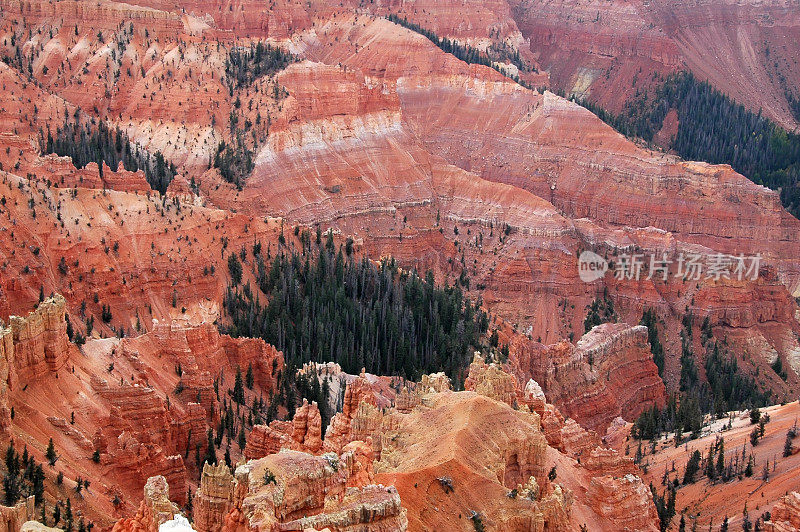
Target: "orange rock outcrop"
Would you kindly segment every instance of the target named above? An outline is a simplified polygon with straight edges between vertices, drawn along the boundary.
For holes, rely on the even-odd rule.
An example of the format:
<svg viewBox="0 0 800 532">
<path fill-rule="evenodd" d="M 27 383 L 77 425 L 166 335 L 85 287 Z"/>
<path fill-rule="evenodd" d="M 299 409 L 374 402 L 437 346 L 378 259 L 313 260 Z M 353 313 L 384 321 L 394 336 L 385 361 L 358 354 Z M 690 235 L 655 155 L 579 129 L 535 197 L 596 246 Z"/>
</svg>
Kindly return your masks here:
<svg viewBox="0 0 800 532">
<path fill-rule="evenodd" d="M 65 363 L 74 349 L 69 342 L 66 333 L 65 308 L 65 299 L 60 295 L 56 295 L 41 302 L 27 317 L 10 316 L 8 328 L 0 320 L 0 429 L 7 430 L 11 421 L 9 404 L 10 394 L 15 390 L 36 379 L 40 379 L 53 372 L 57 372 Z"/>
<path fill-rule="evenodd" d="M 317 454 L 321 451 L 323 444 L 321 434 L 321 417 L 316 402 L 309 403 L 304 399 L 303 404 L 296 410 L 295 415 L 291 422 L 276 420 L 267 425 L 255 425 L 249 434 L 244 454 L 247 459 L 257 459 L 277 452 L 283 448 Z"/>
<path fill-rule="evenodd" d="M 772 532 L 786 532 L 800 529 L 800 493 L 793 491 L 780 499 L 771 512 L 770 520 L 764 523 L 765 530 Z"/>
<path fill-rule="evenodd" d="M 144 487 L 144 498 L 135 516 L 131 518 L 124 519 L 116 523 L 112 529 L 113 532 L 158 532 L 160 525 L 172 519 L 178 512 L 178 507 L 169 500 L 169 486 L 164 476 L 153 476 L 148 479 Z"/>
<path fill-rule="evenodd" d="M 233 506 L 235 491 L 235 480 L 228 467 L 223 463 L 216 466 L 206 463 L 203 468 L 200 485 L 195 494 L 193 502 L 193 515 L 194 527 L 199 531 L 218 532 L 223 529 L 226 516 Z"/>
<path fill-rule="evenodd" d="M 663 406 L 666 398 L 666 390 L 653 359 L 647 339 L 647 329 L 643 326 L 631 326 L 621 323 L 599 325 L 587 333 L 574 345 L 565 341 L 545 348 L 523 338 L 515 337 L 512 341 L 510 367 L 523 378 L 530 376 L 542 385 L 550 402 L 558 405 L 560 410 L 587 428 L 603 433 L 615 417 L 620 417 L 632 421 L 645 409 L 652 405 Z"/>
</svg>

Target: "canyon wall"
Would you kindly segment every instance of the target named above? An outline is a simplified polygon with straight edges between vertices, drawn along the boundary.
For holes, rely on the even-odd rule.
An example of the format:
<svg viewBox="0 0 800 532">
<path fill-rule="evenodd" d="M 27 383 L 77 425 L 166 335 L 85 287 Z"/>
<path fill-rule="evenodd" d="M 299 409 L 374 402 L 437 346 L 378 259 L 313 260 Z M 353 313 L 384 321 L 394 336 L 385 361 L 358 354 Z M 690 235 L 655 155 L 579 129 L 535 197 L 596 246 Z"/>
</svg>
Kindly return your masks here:
<svg viewBox="0 0 800 532">
<path fill-rule="evenodd" d="M 58 294 L 43 301 L 26 317 L 10 316 L 8 328 L 0 320 L 0 428 L 4 431 L 8 429 L 11 421 L 9 401 L 12 393 L 33 380 L 44 378 L 48 374 L 56 372 L 65 364 L 74 348 L 67 338 L 65 315 L 65 299 Z"/>
<path fill-rule="evenodd" d="M 519 336 L 513 337 L 510 344 L 511 353 L 509 365 L 523 382 L 531 378 L 538 382 L 551 402 L 558 405 L 560 410 L 586 427 L 603 434 L 614 418 L 619 417 L 632 421 L 642 412 L 654 405 L 662 407 L 666 399 L 666 391 L 653 359 L 647 337 L 647 327 L 608 323 L 594 327 L 574 345 L 566 341 L 546 347 Z"/>
</svg>

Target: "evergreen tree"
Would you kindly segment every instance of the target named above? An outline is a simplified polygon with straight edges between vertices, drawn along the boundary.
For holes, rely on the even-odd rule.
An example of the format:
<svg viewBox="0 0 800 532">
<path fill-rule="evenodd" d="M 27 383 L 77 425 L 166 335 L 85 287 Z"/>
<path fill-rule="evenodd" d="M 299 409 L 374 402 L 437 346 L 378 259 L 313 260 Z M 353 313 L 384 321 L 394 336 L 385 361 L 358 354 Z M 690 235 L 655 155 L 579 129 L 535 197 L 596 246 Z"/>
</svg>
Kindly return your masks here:
<svg viewBox="0 0 800 532">
<path fill-rule="evenodd" d="M 65 117 L 64 125 L 56 129 L 55 137 L 49 129 L 46 134 L 40 130 L 40 148 L 43 154 L 55 153 L 61 156 L 69 156 L 76 167 L 83 168 L 90 162 L 98 163 L 101 178 L 103 177 L 103 163 L 115 171 L 121 162 L 124 169 L 133 172 L 143 170 L 146 180 L 154 190 L 164 194 L 173 177 L 177 174 L 177 168 L 172 164 L 167 162 L 163 154 L 159 150 L 152 154 L 140 148 L 129 140 L 127 134 L 118 129 L 110 129 L 104 121 L 93 118 L 82 119 L 79 114 Z"/>
<path fill-rule="evenodd" d="M 71 499 L 68 496 L 67 500 L 64 513 L 65 530 L 68 532 L 72 531 L 74 527 L 73 518 Z"/>
<path fill-rule="evenodd" d="M 249 363 L 245 379 L 245 383 L 248 389 L 252 390 L 254 385 L 254 377 L 252 363 Z"/>
<path fill-rule="evenodd" d="M 50 466 L 54 466 L 58 458 L 54 447 L 54 443 L 52 438 L 50 438 L 46 452 L 46 458 Z"/>
<path fill-rule="evenodd" d="M 237 285 L 241 282 L 242 278 L 242 266 L 236 253 L 231 253 L 228 258 L 228 265 L 229 271 L 233 285 Z"/>
<path fill-rule="evenodd" d="M 238 440 L 237 442 L 241 451 L 243 452 L 245 448 L 246 444 L 246 439 L 245 428 L 243 424 L 239 432 Z"/>
<path fill-rule="evenodd" d="M 787 433 L 783 450 L 783 456 L 788 457 L 792 455 L 793 447 L 793 439 L 791 430 L 787 432 Z"/>
<path fill-rule="evenodd" d="M 22 495 L 22 480 L 20 476 L 21 468 L 19 455 L 15 449 L 12 441 L 7 448 L 5 458 L 6 474 L 4 478 L 5 504 L 13 507 Z"/>
<path fill-rule="evenodd" d="M 244 388 L 242 378 L 241 369 L 237 366 L 235 377 L 235 382 L 232 395 L 235 402 L 240 405 L 244 404 L 245 399 L 244 394 Z"/>
<path fill-rule="evenodd" d="M 205 461 L 211 465 L 217 465 L 217 460 L 214 442 L 213 429 L 208 429 L 207 436 L 207 451 Z"/>
<path fill-rule="evenodd" d="M 700 452 L 695 449 L 687 463 L 686 468 L 683 479 L 683 484 L 688 484 L 694 482 L 696 473 L 699 471 L 701 456 Z"/>
<path fill-rule="evenodd" d="M 728 164 L 754 182 L 780 192 L 781 202 L 788 211 L 796 216 L 800 215 L 800 135 L 788 132 L 761 114 L 752 112 L 714 88 L 710 83 L 698 80 L 687 70 L 668 77 L 660 86 L 651 91 L 645 91 L 638 97 L 627 102 L 622 113 L 614 115 L 588 102 L 580 102 L 622 133 L 651 142 L 661 129 L 667 113 L 672 109 L 677 111 L 679 127 L 669 147 L 686 160 L 701 160 L 714 164 Z M 790 105 L 797 101 L 793 96 Z"/>
<path fill-rule="evenodd" d="M 724 439 L 720 438 L 718 442 L 717 448 L 716 477 L 723 477 L 725 470 L 724 444 Z"/>
</svg>

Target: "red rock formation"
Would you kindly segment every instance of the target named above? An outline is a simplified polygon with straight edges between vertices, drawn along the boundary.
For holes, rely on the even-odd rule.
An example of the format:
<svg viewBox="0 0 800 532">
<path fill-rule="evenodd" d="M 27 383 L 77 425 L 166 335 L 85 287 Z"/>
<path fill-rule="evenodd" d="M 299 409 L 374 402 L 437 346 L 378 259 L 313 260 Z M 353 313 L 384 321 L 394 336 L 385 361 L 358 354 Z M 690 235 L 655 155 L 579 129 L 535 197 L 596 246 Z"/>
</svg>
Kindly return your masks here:
<svg viewBox="0 0 800 532">
<path fill-rule="evenodd" d="M 550 447 L 540 429 L 537 414 L 513 409 L 506 404 L 471 392 L 429 394 L 427 406 L 406 414 L 393 414 L 398 425 L 384 432 L 381 460 L 375 463 L 378 482 L 394 482 L 409 513 L 409 526 L 415 529 L 434 529 L 440 526 L 468 530 L 472 522 L 453 520 L 459 508 L 479 508 L 483 522 L 509 531 L 538 530 L 546 521 L 552 530 L 577 530 L 579 522 L 572 511 L 573 501 L 572 491 L 583 481 L 573 475 L 581 473 L 571 461 Z M 559 473 L 557 483 L 552 483 L 546 474 L 556 462 Z M 432 506 L 439 508 L 437 512 L 429 511 Z"/>
<path fill-rule="evenodd" d="M 25 522 L 35 517 L 35 511 L 34 498 L 31 496 L 11 507 L 0 506 L 0 529 L 4 532 L 14 532 L 19 531 Z"/>
<path fill-rule="evenodd" d="M 51 372 L 57 372 L 68 359 L 74 347 L 69 343 L 66 332 L 65 309 L 65 299 L 59 294 L 45 300 L 32 312 L 26 317 L 10 316 L 8 328 L 0 320 L 0 430 L 7 430 L 11 421 L 9 404 L 11 393 L 35 379 L 40 379 Z"/>
<path fill-rule="evenodd" d="M 241 506 L 232 513 L 247 515 L 251 529 L 272 531 L 298 529 L 323 529 L 327 527 L 336 530 L 358 529 L 368 531 L 406 530 L 405 510 L 401 506 L 396 488 L 370 485 L 359 488 L 347 488 L 348 478 L 355 472 L 353 467 L 357 460 L 355 451 L 349 451 L 340 456 L 332 453 L 317 457 L 295 451 L 283 450 L 259 460 L 252 461 L 242 468 L 242 475 L 237 470 L 237 482 L 249 484 L 249 490 L 241 500 Z"/>
<path fill-rule="evenodd" d="M 223 529 L 225 517 L 233 506 L 235 482 L 234 478 L 227 466 L 223 463 L 216 466 L 205 463 L 203 469 L 201 483 L 194 496 L 193 513 L 194 527 L 199 531 L 218 532 Z"/>
<path fill-rule="evenodd" d="M 116 170 L 112 170 L 104 162 L 102 176 L 96 162 L 88 163 L 83 169 L 76 168 L 69 157 L 60 157 L 54 154 L 48 154 L 34 161 L 34 167 L 41 175 L 46 177 L 54 186 L 68 188 L 82 187 L 86 188 L 119 190 L 120 191 L 150 193 L 151 189 L 142 170 L 132 172 L 125 170 L 121 162 Z"/>
<path fill-rule="evenodd" d="M 169 356 L 187 372 L 200 372 L 204 375 L 186 376 L 190 379 L 199 379 L 192 392 L 202 391 L 204 396 L 210 398 L 212 383 L 208 380 L 211 375 L 218 375 L 223 369 L 240 368 L 244 373 L 249 365 L 253 367 L 254 382 L 266 393 L 270 393 L 276 385 L 278 373 L 283 369 L 283 355 L 272 346 L 259 339 L 243 338 L 232 338 L 226 335 L 220 335 L 217 328 L 211 323 L 204 323 L 197 327 L 188 326 L 178 321 L 167 320 L 155 323 L 151 332 L 125 343 L 131 349 L 141 351 L 157 350 L 163 355 Z"/>
<path fill-rule="evenodd" d="M 469 372 L 464 385 L 466 390 L 473 391 L 477 393 L 505 403 L 511 406 L 515 405 L 517 400 L 518 387 L 515 377 L 503 371 L 500 367 L 495 364 L 486 364 L 483 358 L 480 354 L 476 353 L 472 362 L 469 367 Z"/>
<path fill-rule="evenodd" d="M 780 499 L 771 512 L 770 520 L 764 523 L 765 530 L 772 532 L 786 532 L 800 529 L 800 493 L 793 491 Z"/>
<path fill-rule="evenodd" d="M 574 420 L 572 418 L 568 418 L 560 429 L 562 445 L 566 454 L 576 457 L 580 457 L 600 444 L 600 439 L 594 431 L 585 429 Z"/>
<path fill-rule="evenodd" d="M 244 452 L 244 456 L 248 459 L 257 459 L 277 452 L 283 448 L 317 454 L 321 451 L 323 443 L 321 437 L 321 417 L 316 402 L 309 403 L 304 399 L 303 405 L 296 410 L 295 415 L 291 422 L 276 420 L 267 425 L 255 425 L 249 434 Z"/>
<path fill-rule="evenodd" d="M 138 510 L 134 517 L 122 520 L 116 523 L 112 529 L 113 532 L 158 532 L 160 525 L 172 519 L 178 512 L 178 508 L 169 500 L 169 486 L 165 478 L 161 476 L 149 477 L 144 487 L 144 497 Z"/>
<path fill-rule="evenodd" d="M 13 368 L 9 376 L 12 386 L 17 382 L 24 382 L 41 377 L 49 371 L 56 371 L 61 368 L 69 356 L 70 350 L 66 332 L 65 309 L 65 300 L 60 294 L 39 303 L 39 306 L 26 317 L 10 316 L 9 323 L 13 346 L 13 351 L 2 353 L 6 359 L 13 361 Z M 3 343 L 8 345 L 8 339 Z"/>
<path fill-rule="evenodd" d="M 343 454 L 350 454 L 354 457 L 347 483 L 348 487 L 355 487 L 359 488 L 372 484 L 374 477 L 373 463 L 376 455 L 373 451 L 373 445 L 372 438 L 368 438 L 367 441 L 353 441 L 347 444 L 343 448 Z"/>
<path fill-rule="evenodd" d="M 647 339 L 647 329 L 642 326 L 633 327 L 619 323 L 599 325 L 582 337 L 574 347 L 566 341 L 544 349 L 521 337 L 512 340 L 510 366 L 524 378 L 533 377 L 538 383 L 542 383 L 549 401 L 557 405 L 567 415 L 573 417 L 583 426 L 603 433 L 613 419 L 619 416 L 632 421 L 646 408 L 653 404 L 663 406 L 667 394 L 652 357 Z"/>
<path fill-rule="evenodd" d="M 430 393 L 439 393 L 446 392 L 451 390 L 451 383 L 448 377 L 444 373 L 427 374 L 423 375 L 420 383 L 405 382 L 402 388 L 395 398 L 395 407 L 397 411 L 404 413 L 409 413 L 416 407 L 421 404 L 424 396 Z"/>
<path fill-rule="evenodd" d="M 629 530 L 654 531 L 658 530 L 658 518 L 650 490 L 642 482 L 640 478 L 632 474 L 627 474 L 621 477 L 614 477 L 610 475 L 600 476 L 592 478 L 588 488 L 587 496 L 589 504 L 601 515 L 611 520 L 621 530 Z"/>
<path fill-rule="evenodd" d="M 551 73 L 551 80 L 561 89 L 587 97 L 617 111 L 621 110 L 627 97 L 651 84 L 649 77 L 637 76 L 639 70 L 664 74 L 688 67 L 701 79 L 707 79 L 721 90 L 756 111 L 761 107 L 771 117 L 790 129 L 797 124 L 788 111 L 780 82 L 774 78 L 774 70 L 780 70 L 785 78 L 796 79 L 797 71 L 783 66 L 787 41 L 800 35 L 800 18 L 784 3 L 755 4 L 730 2 L 685 4 L 669 0 L 662 0 L 646 6 L 620 2 L 608 4 L 593 1 L 581 3 L 556 1 L 543 4 L 523 0 L 512 2 L 514 19 L 538 61 Z M 747 71 L 747 80 L 736 73 Z"/>
<path fill-rule="evenodd" d="M 368 436 L 376 435 L 374 440 L 379 440 L 378 435 L 382 421 L 380 412 L 375 406 L 376 402 L 375 395 L 363 371 L 361 375 L 346 387 L 342 411 L 333 416 L 327 429 L 323 448 L 327 451 L 339 452 L 347 443 L 357 440 L 365 441 Z"/>
<path fill-rule="evenodd" d="M 614 477 L 621 477 L 630 474 L 635 474 L 638 470 L 634 463 L 633 458 L 622 455 L 614 449 L 598 447 L 583 457 L 582 463 L 586 469 L 596 475 L 610 475 Z"/>
<path fill-rule="evenodd" d="M 52 433 L 63 456 L 59 464 L 72 479 L 82 474 L 130 499 L 148 474 L 163 474 L 178 499 L 186 492 L 184 454 L 199 443 L 219 412 L 214 385 L 253 365 L 257 388 L 247 400 L 275 390 L 283 356 L 259 340 L 228 339 L 209 324 L 221 319 L 229 253 L 245 250 L 244 283 L 258 291 L 250 272 L 253 244 L 300 246 L 276 215 L 353 237 L 358 254 L 395 257 L 406 267 L 432 270 L 441 283 L 468 274 L 473 298 L 518 330 L 510 362 L 516 381 L 491 365 L 477 365 L 468 387 L 497 399 L 448 391 L 439 378 L 411 387 L 394 401 L 393 377 L 360 376 L 346 388 L 344 410 L 332 419 L 322 450 L 336 450 L 348 473 L 330 472 L 316 455 L 273 458 L 292 498 L 276 504 L 282 525 L 387 528 L 403 522 L 395 494 L 376 488 L 346 489 L 368 481 L 372 454 L 384 476 L 397 481 L 415 528 L 453 529 L 452 517 L 479 508 L 497 529 L 577 528 L 584 516 L 592 529 L 618 529 L 617 520 L 638 526 L 639 485 L 623 485 L 620 465 L 601 461 L 597 472 L 576 465 L 570 456 L 586 457 L 599 432 L 619 414 L 628 418 L 664 397 L 639 330 L 608 327 L 591 332 L 579 345 L 542 346 L 581 330 L 586 305 L 607 287 L 623 322 L 637 323 L 645 306 L 664 314 L 665 345 L 675 363 L 674 330 L 685 307 L 728 333 L 732 347 L 751 344 L 753 354 L 775 353 L 800 372 L 797 356 L 798 223 L 781 208 L 777 196 L 725 167 L 691 163 L 643 149 L 612 131 L 586 110 L 548 92 L 531 91 L 487 67 L 458 60 L 419 34 L 368 13 L 399 12 L 442 34 L 482 48 L 503 43 L 522 51 L 522 60 L 547 66 L 558 84 L 578 92 L 619 95 L 641 65 L 645 74 L 677 68 L 685 58 L 694 69 L 718 70 L 697 50 L 697 37 L 725 27 L 724 46 L 707 46 L 727 70 L 733 34 L 758 58 L 763 44 L 790 58 L 797 14 L 783 5 L 620 5 L 581 4 L 480 1 L 357 6 L 277 0 L 266 11 L 252 0 L 237 2 L 64 2 L 0 0 L 0 55 L 10 60 L 0 64 L 0 316 L 28 311 L 40 291 L 62 293 L 73 327 L 83 334 L 86 320 L 110 305 L 114 318 L 94 324 L 97 337 L 63 367 L 65 351 L 45 348 L 63 341 L 64 314 L 53 322 L 54 339 L 23 332 L 21 356 L 10 358 L 16 335 L 0 335 L 0 426 L 9 427 L 11 405 L 17 414 L 12 428 L 40 455 Z M 727 283 L 580 282 L 574 260 L 586 248 L 612 253 L 621 250 L 763 253 L 763 274 L 758 282 Z M 161 151 L 181 172 L 164 199 L 146 191 L 141 175 L 90 165 L 79 171 L 60 158 L 40 154 L 39 132 L 53 131 L 78 110 L 87 121 L 102 119 L 123 129 L 142 148 Z M 238 36 L 268 37 L 303 57 L 302 61 L 241 87 L 226 73 L 231 46 L 250 44 Z M 294 419 L 251 434 L 256 456 L 288 444 L 320 451 L 317 416 L 310 404 Z M 275 489 L 244 471 L 235 483 L 225 524 L 242 530 Z M 211 163 L 220 144 L 240 134 L 254 151 L 255 170 L 238 191 Z M 614 490 L 633 493 L 633 505 L 604 517 L 587 506 L 583 490 L 596 475 L 594 504 L 613 504 Z M 111 497 L 95 497 L 84 510 L 102 521 L 112 514 Z M 534 484 L 540 492 L 536 501 L 505 498 L 510 488 Z M 791 375 L 778 391 L 796 393 L 798 375 Z M 456 494 L 443 493 L 441 477 L 453 477 Z M 754 105 L 775 97 L 774 86 L 752 99 Z M 111 337 L 150 329 L 142 338 L 117 340 Z M 558 485 L 548 482 L 546 472 L 558 465 Z M 605 86 L 603 68 L 620 63 Z M 305 479 L 315 490 L 301 503 Z M 332 391 L 351 378 L 337 373 Z M 85 460 L 96 448 L 101 464 Z M 559 408 L 547 404 L 536 382 Z M 743 95 L 751 81 L 735 82 Z M 774 101 L 762 105 L 776 117 Z M 527 81 L 547 79 L 528 71 Z M 768 370 L 767 358 L 752 366 Z"/>
</svg>

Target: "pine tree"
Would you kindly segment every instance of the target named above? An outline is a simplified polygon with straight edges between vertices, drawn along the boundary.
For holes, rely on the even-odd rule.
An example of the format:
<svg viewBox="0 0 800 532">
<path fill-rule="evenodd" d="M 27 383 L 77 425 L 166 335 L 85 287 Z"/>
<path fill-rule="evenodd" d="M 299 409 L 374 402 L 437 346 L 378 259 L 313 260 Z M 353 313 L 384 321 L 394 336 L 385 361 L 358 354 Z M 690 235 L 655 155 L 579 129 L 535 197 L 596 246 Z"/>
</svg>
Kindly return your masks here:
<svg viewBox="0 0 800 532">
<path fill-rule="evenodd" d="M 71 500 L 68 496 L 64 513 L 65 529 L 67 532 L 71 532 L 74 526 Z"/>
<path fill-rule="evenodd" d="M 237 442 L 241 451 L 243 452 L 245 448 L 246 444 L 246 439 L 245 428 L 243 424 L 240 430 L 238 438 L 238 442 Z"/>
<path fill-rule="evenodd" d="M 705 473 L 708 478 L 713 481 L 715 478 L 715 472 L 716 472 L 714 464 L 714 448 L 713 444 L 709 445 L 709 449 L 708 454 L 706 461 Z"/>
<path fill-rule="evenodd" d="M 50 466 L 54 466 L 58 458 L 54 447 L 54 443 L 52 438 L 50 438 L 46 452 L 46 458 Z"/>
<path fill-rule="evenodd" d="M 240 284 L 242 279 L 242 266 L 236 253 L 231 253 L 228 258 L 228 267 L 232 282 L 234 286 Z"/>
<path fill-rule="evenodd" d="M 20 477 L 20 460 L 19 455 L 15 449 L 12 441 L 8 446 L 5 457 L 6 473 L 3 482 L 5 494 L 5 502 L 7 506 L 14 506 L 22 494 L 22 480 Z"/>
<path fill-rule="evenodd" d="M 240 405 L 244 404 L 244 387 L 243 385 L 241 369 L 237 366 L 235 377 L 235 382 L 233 390 L 233 399 L 236 403 Z"/>
<path fill-rule="evenodd" d="M 245 382 L 248 389 L 252 390 L 254 385 L 254 377 L 252 363 L 248 364 L 248 368 L 245 379 Z"/>
<path fill-rule="evenodd" d="M 214 442 L 213 429 L 208 429 L 207 436 L 207 451 L 205 461 L 211 465 L 217 465 L 217 460 Z"/>
<path fill-rule="evenodd" d="M 701 455 L 699 451 L 695 450 L 687 463 L 686 468 L 683 479 L 683 484 L 693 483 L 695 479 L 695 476 L 699 469 L 699 465 L 701 460 Z"/>
<path fill-rule="evenodd" d="M 716 477 L 723 477 L 725 470 L 724 444 L 724 439 L 720 437 L 717 447 Z"/>
<path fill-rule="evenodd" d="M 793 441 L 792 432 L 791 430 L 787 432 L 783 452 L 783 457 L 788 457 L 792 455 L 793 447 Z"/>
</svg>

